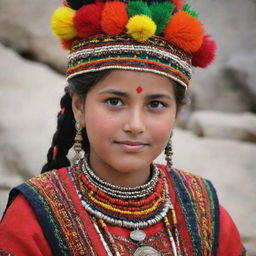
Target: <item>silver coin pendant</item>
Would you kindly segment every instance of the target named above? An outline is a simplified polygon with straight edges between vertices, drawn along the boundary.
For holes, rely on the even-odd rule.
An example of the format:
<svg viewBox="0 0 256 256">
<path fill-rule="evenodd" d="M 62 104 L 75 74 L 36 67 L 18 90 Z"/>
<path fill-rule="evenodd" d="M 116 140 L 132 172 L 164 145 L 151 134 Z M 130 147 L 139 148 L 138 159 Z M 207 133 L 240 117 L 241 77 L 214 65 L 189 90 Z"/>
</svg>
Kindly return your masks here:
<svg viewBox="0 0 256 256">
<path fill-rule="evenodd" d="M 138 230 L 135 230 L 130 233 L 130 237 L 133 241 L 138 242 L 142 242 L 146 237 L 146 233 L 142 230 L 136 229 Z"/>
<path fill-rule="evenodd" d="M 156 250 L 153 248 L 149 246 L 140 246 L 142 247 L 138 247 L 134 253 L 133 255 L 136 256 L 161 256 L 161 253 L 160 253 Z"/>
</svg>

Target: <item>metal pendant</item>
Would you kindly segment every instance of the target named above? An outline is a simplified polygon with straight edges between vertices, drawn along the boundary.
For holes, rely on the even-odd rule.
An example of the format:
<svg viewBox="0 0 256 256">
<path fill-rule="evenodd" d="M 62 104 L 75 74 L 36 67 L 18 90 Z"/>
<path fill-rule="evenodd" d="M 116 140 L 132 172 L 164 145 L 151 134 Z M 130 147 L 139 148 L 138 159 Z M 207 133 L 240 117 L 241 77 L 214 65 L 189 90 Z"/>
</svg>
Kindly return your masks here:
<svg viewBox="0 0 256 256">
<path fill-rule="evenodd" d="M 133 241 L 138 242 L 142 242 L 146 237 L 146 233 L 142 230 L 136 229 L 138 230 L 135 230 L 130 233 L 130 237 Z"/>
<path fill-rule="evenodd" d="M 137 248 L 133 255 L 136 256 L 161 256 L 161 255 L 158 251 L 153 248 L 149 246 L 142 246 L 138 248 Z"/>
</svg>

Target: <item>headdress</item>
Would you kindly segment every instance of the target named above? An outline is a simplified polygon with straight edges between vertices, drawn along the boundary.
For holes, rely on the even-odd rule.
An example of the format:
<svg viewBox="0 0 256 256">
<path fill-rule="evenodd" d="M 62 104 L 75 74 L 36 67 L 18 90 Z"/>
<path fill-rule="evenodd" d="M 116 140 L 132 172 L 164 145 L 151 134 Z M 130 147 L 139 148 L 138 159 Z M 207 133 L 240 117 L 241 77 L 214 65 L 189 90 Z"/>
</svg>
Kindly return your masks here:
<svg viewBox="0 0 256 256">
<path fill-rule="evenodd" d="M 68 79 L 79 74 L 95 71 L 110 69 L 118 69 L 147 71 L 163 75 L 171 78 L 187 88 L 192 75 L 192 66 L 205 68 L 214 60 L 215 56 L 216 45 L 211 36 L 206 34 L 203 26 L 198 18 L 198 14 L 188 3 L 184 4 L 183 0 L 150 0 L 146 1 L 136 0 L 109 1 L 99 0 L 65 0 L 62 7 L 58 8 L 53 14 L 51 24 L 54 34 L 61 39 L 62 46 L 69 51 L 68 61 L 66 73 Z"/>
</svg>

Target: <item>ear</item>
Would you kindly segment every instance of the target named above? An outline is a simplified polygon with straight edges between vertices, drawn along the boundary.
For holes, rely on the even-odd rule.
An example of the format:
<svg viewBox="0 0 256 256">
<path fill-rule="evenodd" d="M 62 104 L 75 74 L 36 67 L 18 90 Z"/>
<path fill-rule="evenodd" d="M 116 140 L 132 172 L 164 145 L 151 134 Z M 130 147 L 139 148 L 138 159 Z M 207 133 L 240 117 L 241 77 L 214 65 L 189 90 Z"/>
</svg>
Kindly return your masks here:
<svg viewBox="0 0 256 256">
<path fill-rule="evenodd" d="M 84 107 L 84 99 L 76 93 L 71 92 L 70 95 L 72 99 L 72 108 L 74 115 L 76 121 L 80 121 L 81 124 L 83 128 L 85 128 L 85 124 Z"/>
</svg>

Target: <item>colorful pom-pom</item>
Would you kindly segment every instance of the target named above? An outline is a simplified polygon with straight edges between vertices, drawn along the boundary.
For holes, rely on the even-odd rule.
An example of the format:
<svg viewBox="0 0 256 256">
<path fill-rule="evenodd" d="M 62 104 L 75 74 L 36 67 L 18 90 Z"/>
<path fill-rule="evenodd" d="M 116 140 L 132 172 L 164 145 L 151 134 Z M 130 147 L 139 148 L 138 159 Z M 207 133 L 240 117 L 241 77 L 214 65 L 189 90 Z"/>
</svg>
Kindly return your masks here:
<svg viewBox="0 0 256 256">
<path fill-rule="evenodd" d="M 100 33 L 102 30 L 100 25 L 101 15 L 104 6 L 101 2 L 96 4 L 92 4 L 86 5 L 79 9 L 76 13 L 74 17 L 74 25 L 77 31 L 79 37 L 86 39 L 90 36 Z"/>
<path fill-rule="evenodd" d="M 174 5 L 175 3 L 175 7 L 177 10 L 181 10 L 184 4 L 184 0 L 173 0 Z"/>
<path fill-rule="evenodd" d="M 205 68 L 213 62 L 216 56 L 216 52 L 217 46 L 215 41 L 209 38 L 212 36 L 208 35 L 205 35 L 203 39 L 203 41 L 202 45 L 199 49 L 199 50 L 193 53 L 192 56 L 192 65 L 196 67 Z"/>
<path fill-rule="evenodd" d="M 157 26 L 156 35 L 160 35 L 161 34 L 168 23 L 174 9 L 174 4 L 170 2 L 154 2 L 150 5 L 150 9 L 152 14 L 152 19 L 153 19 Z"/>
<path fill-rule="evenodd" d="M 70 8 L 66 7 L 61 7 L 57 9 L 56 9 L 52 17 L 51 22 L 51 27 L 54 34 L 61 39 L 69 40 L 70 39 L 74 38 L 77 34 L 77 32 L 75 28 L 74 29 L 73 18 L 75 14 L 75 11 Z"/>
<path fill-rule="evenodd" d="M 187 12 L 189 14 L 194 17 L 198 18 L 199 16 L 198 12 L 196 12 L 196 11 L 192 9 L 190 4 L 186 3 L 183 7 L 183 11 Z"/>
<path fill-rule="evenodd" d="M 117 35 L 123 32 L 128 21 L 128 15 L 126 11 L 126 4 L 122 2 L 118 1 L 114 1 L 110 2 L 106 2 L 102 13 L 101 22 L 101 26 L 103 31 L 107 34 L 113 35 Z"/>
<path fill-rule="evenodd" d="M 142 1 L 131 1 L 127 3 L 127 12 L 129 17 L 132 17 L 136 15 L 143 15 L 141 14 L 151 17 L 151 12 L 146 2 Z"/>
<path fill-rule="evenodd" d="M 127 29 L 127 33 L 131 35 L 135 40 L 140 41 L 145 41 L 150 37 L 154 35 L 156 30 L 156 25 L 153 20 L 149 17 L 145 15 L 136 15 L 131 18 L 130 18 L 126 27 Z"/>
<path fill-rule="evenodd" d="M 68 40 L 61 39 L 60 41 L 62 48 L 66 50 L 70 50 L 72 45 L 74 41 L 74 39 Z"/>
<path fill-rule="evenodd" d="M 201 23 L 194 17 L 190 15 L 184 11 L 181 11 L 174 14 L 167 25 L 164 31 L 164 36 L 167 41 L 179 47 L 185 51 L 189 53 L 197 51 L 201 46 L 202 44 L 204 33 L 204 29 Z"/>
</svg>

